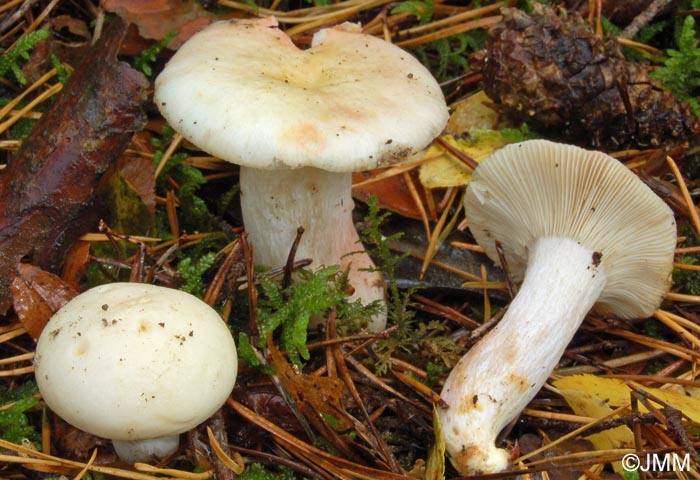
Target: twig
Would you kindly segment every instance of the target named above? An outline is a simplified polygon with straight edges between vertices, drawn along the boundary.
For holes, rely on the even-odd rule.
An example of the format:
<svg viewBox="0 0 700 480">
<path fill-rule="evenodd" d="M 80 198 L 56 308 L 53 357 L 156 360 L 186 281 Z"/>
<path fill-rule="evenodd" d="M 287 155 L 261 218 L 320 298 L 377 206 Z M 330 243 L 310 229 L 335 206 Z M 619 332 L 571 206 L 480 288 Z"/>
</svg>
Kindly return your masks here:
<svg viewBox="0 0 700 480">
<path fill-rule="evenodd" d="M 347 387 L 366 421 L 372 436 L 368 439 L 373 449 L 377 450 L 388 464 L 392 471 L 397 472 L 401 472 L 402 468 L 384 439 L 379 433 L 370 417 L 367 409 L 350 375 L 347 367 L 346 360 L 339 345 L 332 345 L 331 349 L 339 375 Z M 329 313 L 331 326 L 335 331 L 335 326 L 334 322 L 335 316 L 335 309 Z"/>
<path fill-rule="evenodd" d="M 481 28 L 500 22 L 503 18 L 499 15 L 488 17 L 468 22 L 465 22 L 455 26 L 450 27 L 418 37 L 397 42 L 395 43 L 402 48 L 419 45 L 462 33 L 464 32 Z"/>
<path fill-rule="evenodd" d="M 472 170 L 474 170 L 478 167 L 478 163 L 470 156 L 463 151 L 455 147 L 440 137 L 436 137 L 435 142 L 438 144 L 452 156 L 461 162 L 465 165 Z"/>
<path fill-rule="evenodd" d="M 17 22 L 20 18 L 26 14 L 28 10 L 32 8 L 35 3 L 37 3 L 37 0 L 27 0 L 20 4 L 16 11 L 4 19 L 0 24 L 0 34 L 3 34 L 13 23 Z"/>
<path fill-rule="evenodd" d="M 691 198 L 686 184 L 678 167 L 673 159 L 669 155 L 666 160 L 674 175 L 677 179 L 678 185 L 685 200 L 692 220 L 695 228 L 696 234 L 700 236 L 700 217 L 694 204 Z"/>
<path fill-rule="evenodd" d="M 243 272 L 244 266 L 241 261 L 244 255 L 241 239 L 239 238 L 234 241 L 225 259 L 217 271 L 203 299 L 209 305 L 214 306 L 227 277 L 238 278 Z M 235 264 L 237 268 L 232 268 Z M 233 270 L 232 274 L 229 273 Z"/>
<path fill-rule="evenodd" d="M 646 9 L 636 16 L 628 26 L 621 33 L 620 37 L 627 39 L 633 38 L 638 32 L 661 12 L 661 11 L 674 0 L 654 0 Z"/>
<path fill-rule="evenodd" d="M 270 433 L 277 440 L 294 446 L 301 452 L 307 455 L 311 455 L 321 462 L 331 462 L 335 467 L 335 471 L 341 472 L 345 471 L 354 473 L 362 478 L 373 478 L 377 480 L 413 480 L 409 476 L 398 474 L 360 465 L 342 458 L 332 455 L 309 444 L 291 435 L 270 421 L 258 415 L 231 397 L 229 397 L 227 403 L 232 409 L 242 417 Z"/>
<path fill-rule="evenodd" d="M 295 259 L 297 250 L 302 238 L 304 232 L 304 228 L 300 225 L 297 229 L 296 235 L 292 244 L 285 264 L 282 285 L 282 289 L 285 290 L 291 286 L 292 279 L 292 275 L 294 270 Z"/>
</svg>

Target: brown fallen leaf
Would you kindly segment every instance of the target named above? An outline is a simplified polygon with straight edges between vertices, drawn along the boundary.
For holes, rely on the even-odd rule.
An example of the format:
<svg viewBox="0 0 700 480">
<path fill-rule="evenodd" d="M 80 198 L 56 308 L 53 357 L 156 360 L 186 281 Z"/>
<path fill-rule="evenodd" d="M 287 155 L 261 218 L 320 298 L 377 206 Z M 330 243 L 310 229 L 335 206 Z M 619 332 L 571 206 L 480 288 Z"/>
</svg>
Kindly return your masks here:
<svg viewBox="0 0 700 480">
<path fill-rule="evenodd" d="M 28 264 L 20 263 L 17 268 L 17 275 L 12 282 L 11 288 L 14 309 L 20 321 L 32 337 L 36 340 L 53 313 L 79 293 L 66 283 L 58 276 Z"/>
<path fill-rule="evenodd" d="M 144 76 L 116 58 L 125 29 L 120 21 L 109 23 L 96 47 L 86 51 L 82 61 L 48 110 L 36 124 L 18 152 L 8 163 L 0 178 L 0 300 L 0 314 L 4 314 L 12 303 L 10 288 L 18 263 L 22 260 L 48 270 L 55 269 L 63 262 L 63 255 L 72 242 L 92 227 L 96 212 L 92 206 L 94 189 L 103 172 L 126 148 L 133 133 L 146 125 L 142 107 L 146 100 L 147 81 Z"/>
<path fill-rule="evenodd" d="M 343 405 L 344 383 L 339 377 L 324 377 L 310 376 L 296 371 L 271 341 L 268 341 L 269 361 L 285 389 L 294 400 L 301 411 L 307 414 L 307 419 L 314 423 L 323 422 L 319 414 L 334 418 L 335 428 L 340 431 L 348 430 L 353 427 L 353 423 L 347 416 Z"/>
<path fill-rule="evenodd" d="M 134 24 L 138 27 L 139 33 L 142 37 L 148 39 L 159 40 L 172 31 L 179 32 L 169 44 L 170 48 L 176 49 L 197 31 L 217 18 L 214 15 L 203 8 L 200 3 L 193 0 L 101 0 L 100 4 L 106 11 L 118 14 L 125 22 Z"/>
<path fill-rule="evenodd" d="M 88 265 L 91 259 L 90 249 L 91 245 L 89 241 L 79 240 L 72 244 L 66 253 L 65 260 L 61 274 L 63 281 L 77 291 L 80 290 L 80 283 L 87 271 Z"/>
<path fill-rule="evenodd" d="M 90 42 L 92 35 L 87 25 L 84 21 L 69 15 L 59 15 L 51 19 L 51 28 L 53 31 L 62 33 L 64 32 L 75 38 L 76 40 L 70 42 L 57 40 L 57 42 L 66 44 L 74 48 L 79 46 L 86 45 Z"/>
<path fill-rule="evenodd" d="M 372 196 L 376 197 L 380 207 L 409 218 L 421 219 L 421 213 L 412 195 L 403 175 L 393 175 L 373 183 L 353 188 L 353 195 L 358 199 L 365 202 Z M 353 183 L 359 183 L 364 182 L 386 171 L 384 168 L 375 170 L 353 173 Z M 417 178 L 417 170 L 410 172 L 414 185 L 423 204 L 427 203 L 426 196 L 431 193 L 425 191 Z"/>
</svg>

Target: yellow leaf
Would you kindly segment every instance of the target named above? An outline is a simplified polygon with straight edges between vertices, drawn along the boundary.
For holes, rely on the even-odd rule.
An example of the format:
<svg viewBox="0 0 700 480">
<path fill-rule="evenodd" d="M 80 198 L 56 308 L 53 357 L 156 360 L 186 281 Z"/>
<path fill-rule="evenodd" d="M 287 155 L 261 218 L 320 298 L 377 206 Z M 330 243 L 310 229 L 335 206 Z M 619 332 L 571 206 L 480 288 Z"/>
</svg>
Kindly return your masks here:
<svg viewBox="0 0 700 480">
<path fill-rule="evenodd" d="M 576 376 L 568 377 L 555 381 L 554 385 L 575 413 L 581 416 L 596 418 L 602 418 L 608 416 L 613 410 L 603 395 L 599 395 L 601 391 L 597 389 L 596 381 L 599 377 L 591 375 L 578 375 Z M 586 437 L 593 445 L 596 451 L 601 451 L 620 448 L 629 448 L 634 446 L 634 438 L 633 433 L 628 427 L 624 425 L 590 435 Z M 624 470 L 620 462 L 612 462 L 613 470 L 624 477 Z"/>
<path fill-rule="evenodd" d="M 440 422 L 437 410 L 439 407 L 434 404 L 433 407 L 433 419 L 435 438 L 435 443 L 430 449 L 428 458 L 426 464 L 425 480 L 445 480 L 445 445 Z"/>
<path fill-rule="evenodd" d="M 471 179 L 471 169 L 448 153 L 439 145 L 435 144 L 429 148 L 425 154 L 426 161 L 421 165 L 419 178 L 423 186 L 430 188 L 448 187 L 466 185 Z M 469 137 L 460 137 L 456 138 L 451 135 L 445 135 L 442 139 L 463 152 L 478 162 L 485 158 L 493 152 L 510 142 L 498 130 L 472 130 Z"/>
<path fill-rule="evenodd" d="M 453 105 L 453 112 L 450 116 L 445 132 L 456 136 L 460 136 L 466 132 L 474 130 L 491 130 L 499 128 L 508 127 L 509 125 L 502 123 L 499 114 L 489 106 L 493 103 L 488 97 L 483 90 L 475 93 Z"/>
<path fill-rule="evenodd" d="M 561 390 L 576 390 L 589 393 L 597 399 L 606 401 L 613 408 L 621 406 L 630 402 L 630 389 L 625 382 L 619 379 L 592 375 L 572 375 L 553 382 L 555 387 Z M 700 422 L 700 400 L 672 390 L 647 387 L 631 381 L 637 387 L 651 394 L 671 406 L 681 411 L 694 422 Z M 640 404 L 640 411 L 647 411 Z"/>
<path fill-rule="evenodd" d="M 601 418 L 609 414 L 616 408 L 630 403 L 630 396 L 631 390 L 625 382 L 619 379 L 592 375 L 574 375 L 555 380 L 553 384 L 564 398 L 575 413 L 579 415 L 596 418 Z M 630 383 L 656 397 L 661 401 L 683 412 L 687 417 L 696 422 L 700 419 L 700 400 L 675 391 L 643 386 L 634 382 Z M 597 451 L 612 448 L 634 447 L 633 432 L 625 426 L 621 426 L 588 436 Z M 623 474 L 620 462 L 614 462 L 613 467 L 617 473 Z M 644 413 L 648 410 L 640 403 L 638 409 Z"/>
</svg>

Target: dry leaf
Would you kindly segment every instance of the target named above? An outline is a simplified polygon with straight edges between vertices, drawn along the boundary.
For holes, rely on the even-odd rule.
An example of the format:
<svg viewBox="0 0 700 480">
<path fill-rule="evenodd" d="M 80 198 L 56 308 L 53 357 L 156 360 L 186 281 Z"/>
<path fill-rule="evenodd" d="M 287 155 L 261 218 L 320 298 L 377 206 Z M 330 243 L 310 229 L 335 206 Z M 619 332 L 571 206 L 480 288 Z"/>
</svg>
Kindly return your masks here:
<svg viewBox="0 0 700 480">
<path fill-rule="evenodd" d="M 268 341 L 268 347 L 270 355 L 270 362 L 284 388 L 295 401 L 300 410 L 304 411 L 310 408 L 312 412 L 306 417 L 310 419 L 318 418 L 318 413 L 333 418 L 335 422 L 334 427 L 340 431 L 348 430 L 354 426 L 352 422 L 345 414 L 345 409 L 342 402 L 344 387 L 343 381 L 337 377 L 323 377 L 311 376 L 301 373 L 297 373 L 273 344 Z"/>
<path fill-rule="evenodd" d="M 51 26 L 54 31 L 58 32 L 65 31 L 77 37 L 82 39 L 82 41 L 69 43 L 64 41 L 64 43 L 74 47 L 88 44 L 92 37 L 89 29 L 85 22 L 69 15 L 59 15 L 51 19 Z"/>
<path fill-rule="evenodd" d="M 445 132 L 456 136 L 460 136 L 466 132 L 473 130 L 491 130 L 502 128 L 507 125 L 499 125 L 499 114 L 489 106 L 493 103 L 482 90 L 453 105 L 454 110 L 449 119 L 446 127 Z"/>
<path fill-rule="evenodd" d="M 509 143 L 497 129 L 512 127 L 511 123 L 505 123 L 499 118 L 499 114 L 489 106 L 493 103 L 482 90 L 455 104 L 451 115 L 445 130 L 446 135 L 442 139 L 456 147 L 478 162 L 494 151 Z M 449 187 L 466 185 L 471 179 L 471 170 L 460 161 L 445 152 L 443 148 L 438 145 L 434 145 L 425 152 L 426 162 L 420 167 L 420 182 L 427 188 Z"/>
<path fill-rule="evenodd" d="M 66 253 L 61 276 L 64 281 L 75 290 L 80 290 L 80 284 L 86 273 L 89 265 L 92 259 L 90 251 L 91 245 L 89 241 L 78 240 L 72 244 Z"/>
<path fill-rule="evenodd" d="M 433 421 L 435 438 L 435 442 L 430 450 L 426 465 L 425 480 L 445 480 L 445 445 L 444 438 L 442 434 L 442 427 L 439 420 L 437 409 L 441 407 L 434 404 L 433 407 Z"/>
<path fill-rule="evenodd" d="M 139 33 L 142 37 L 148 39 L 159 40 L 172 31 L 178 32 L 177 36 L 168 44 L 170 48 L 176 49 L 197 31 L 213 21 L 216 17 L 201 6 L 199 2 L 192 0 L 103 0 L 99 3 L 106 11 L 116 13 L 123 18 L 126 23 L 133 23 L 138 27 Z"/>
<path fill-rule="evenodd" d="M 601 418 L 610 414 L 614 408 L 629 404 L 631 390 L 625 382 L 619 379 L 602 377 L 594 375 L 573 375 L 554 381 L 553 384 L 576 414 L 596 418 Z M 700 400 L 691 397 L 675 391 L 643 386 L 631 381 L 637 387 L 651 394 L 673 407 L 682 411 L 687 417 L 697 422 L 700 417 Z M 603 450 L 619 448 L 634 448 L 634 437 L 632 432 L 627 426 L 620 426 L 587 437 L 593 444 L 596 450 Z M 620 462 L 613 462 L 613 467 L 616 473 L 624 476 L 625 472 Z M 639 410 L 645 412 L 644 406 L 640 404 Z"/>
<path fill-rule="evenodd" d="M 614 378 L 610 378 L 593 375 L 572 375 L 553 382 L 554 386 L 563 392 L 567 391 L 582 392 L 588 394 L 594 399 L 605 402 L 611 407 L 615 408 L 630 403 L 630 389 L 624 381 Z M 653 395 L 669 405 L 681 411 L 694 422 L 700 422 L 700 400 L 671 390 L 648 387 L 632 382 L 636 387 Z M 640 411 L 647 411 L 641 404 Z M 567 400 L 569 399 L 562 393 Z"/>
<path fill-rule="evenodd" d="M 23 325 L 31 336 L 36 340 L 51 316 L 61 307 L 79 293 L 57 276 L 32 265 L 20 263 L 17 268 L 17 276 L 12 280 L 11 288 L 14 309 Z"/>
<path fill-rule="evenodd" d="M 610 414 L 613 410 L 606 401 L 587 391 L 583 391 L 575 389 L 565 389 L 561 388 L 559 392 L 565 399 L 567 403 L 577 415 L 595 418 L 602 418 Z M 623 425 L 587 436 L 596 451 L 603 451 L 611 449 L 626 448 L 634 448 L 634 433 L 626 426 Z M 622 475 L 624 471 L 620 462 L 611 462 L 615 472 Z"/>
<path fill-rule="evenodd" d="M 366 203 L 371 196 L 376 197 L 379 207 L 409 218 L 421 219 L 421 213 L 410 191 L 403 174 L 399 174 L 359 187 L 353 187 L 353 195 Z M 366 181 L 378 175 L 385 173 L 386 169 L 379 169 L 369 171 L 353 173 L 353 183 L 358 183 Z M 423 204 L 427 204 L 426 194 L 413 170 L 408 173 L 411 177 L 414 186 Z"/>
<path fill-rule="evenodd" d="M 440 145 L 434 144 L 425 153 L 425 160 L 420 169 L 420 181 L 424 187 L 429 188 L 452 187 L 466 185 L 471 179 L 472 170 L 459 160 L 445 151 Z M 510 141 L 498 130 L 472 130 L 469 137 L 455 137 L 446 134 L 442 139 L 463 152 L 478 162 L 482 160 L 496 150 L 506 145 Z"/>
</svg>

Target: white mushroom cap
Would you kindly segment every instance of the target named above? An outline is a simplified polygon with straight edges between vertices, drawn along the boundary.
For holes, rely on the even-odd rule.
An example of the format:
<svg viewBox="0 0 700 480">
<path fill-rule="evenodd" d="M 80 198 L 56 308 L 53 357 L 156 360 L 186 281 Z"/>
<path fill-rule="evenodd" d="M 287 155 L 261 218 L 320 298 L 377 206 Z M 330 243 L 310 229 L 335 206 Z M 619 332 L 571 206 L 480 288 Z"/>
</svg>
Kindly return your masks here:
<svg viewBox="0 0 700 480">
<path fill-rule="evenodd" d="M 202 149 L 222 159 L 250 167 L 268 169 L 310 166 L 336 172 L 368 169 L 407 156 L 423 147 L 441 132 L 449 116 L 441 89 L 427 69 L 408 53 L 392 44 L 359 32 L 357 25 L 347 24 L 321 30 L 314 36 L 311 49 L 301 50 L 278 28 L 274 16 L 261 19 L 221 21 L 210 25 L 190 38 L 176 53 L 156 80 L 154 100 L 166 120 L 187 139 Z"/>
<path fill-rule="evenodd" d="M 669 289 L 676 238 L 675 220 L 672 211 L 623 164 L 603 153 L 543 140 L 532 140 L 504 147 L 482 162 L 474 174 L 465 198 L 465 210 L 471 233 L 493 261 L 498 262 L 496 241 L 501 242 L 509 270 L 516 281 L 521 280 L 527 264 L 529 248 L 537 238 L 551 236 L 571 238 L 597 254 L 608 277 L 607 284 L 596 304 L 596 309 L 625 318 L 637 318 L 651 315 Z"/>
<path fill-rule="evenodd" d="M 35 359 L 35 375 L 40 391 L 48 406 L 65 421 L 82 430 L 112 440 L 140 440 L 179 434 L 192 428 L 207 419 L 223 404 L 233 388 L 237 372 L 237 357 L 234 341 L 227 327 L 215 310 L 194 296 L 181 291 L 153 285 L 130 283 L 113 283 L 88 290 L 74 298 L 53 315 L 38 340 Z"/>
</svg>

